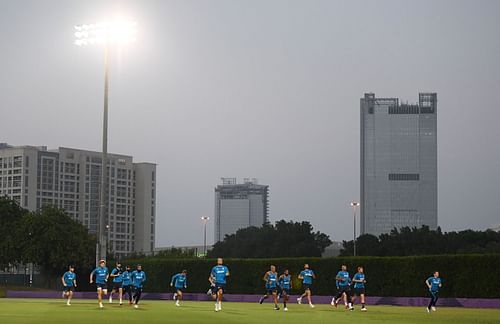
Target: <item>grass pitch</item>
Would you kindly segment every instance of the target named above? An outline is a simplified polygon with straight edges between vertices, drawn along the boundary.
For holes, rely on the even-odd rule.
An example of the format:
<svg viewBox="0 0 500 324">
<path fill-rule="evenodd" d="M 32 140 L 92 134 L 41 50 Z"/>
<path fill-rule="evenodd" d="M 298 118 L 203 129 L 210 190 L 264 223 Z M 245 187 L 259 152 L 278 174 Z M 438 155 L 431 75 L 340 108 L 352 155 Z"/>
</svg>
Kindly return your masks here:
<svg viewBox="0 0 500 324">
<path fill-rule="evenodd" d="M 238 323 L 253 324 L 270 323 L 277 324 L 284 323 L 288 324 L 335 323 L 380 323 L 384 322 L 401 323 L 496 323 L 500 323 L 500 309 L 438 308 L 437 312 L 428 315 L 423 307 L 368 306 L 368 312 L 361 312 L 358 305 L 353 313 L 341 308 L 335 309 L 329 305 L 317 305 L 313 310 L 307 305 L 290 304 L 288 312 L 273 310 L 272 304 L 268 303 L 261 305 L 257 303 L 223 303 L 223 312 L 214 313 L 214 304 L 210 302 L 183 302 L 181 307 L 175 307 L 174 301 L 142 301 L 139 309 L 135 309 L 128 305 L 109 304 L 104 302 L 105 309 L 98 309 L 96 301 L 75 299 L 71 306 L 66 306 L 64 299 L 17 299 L 1 298 L 0 303 L 0 323 L 68 323 L 72 324 L 85 323 L 168 323 L 196 324 L 209 323 Z"/>
</svg>

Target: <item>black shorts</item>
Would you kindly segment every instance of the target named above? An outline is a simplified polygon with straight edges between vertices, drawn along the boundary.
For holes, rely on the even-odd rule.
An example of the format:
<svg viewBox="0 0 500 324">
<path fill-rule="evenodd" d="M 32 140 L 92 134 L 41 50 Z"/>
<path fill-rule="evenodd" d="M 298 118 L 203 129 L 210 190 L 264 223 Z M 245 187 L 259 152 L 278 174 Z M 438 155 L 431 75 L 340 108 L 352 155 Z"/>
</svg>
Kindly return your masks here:
<svg viewBox="0 0 500 324">
<path fill-rule="evenodd" d="M 302 285 L 305 291 L 306 290 L 310 290 L 312 285 L 313 284 L 307 284 L 303 283 L 303 285 Z"/>
<path fill-rule="evenodd" d="M 123 288 L 123 283 L 121 282 L 113 282 L 112 289 L 116 291 L 118 291 L 118 289 Z"/>
<path fill-rule="evenodd" d="M 133 292 L 133 286 L 131 285 L 124 285 L 122 286 L 123 292 L 125 292 L 129 293 Z"/>
<path fill-rule="evenodd" d="M 224 283 L 216 283 L 215 289 L 217 293 L 220 290 L 222 290 L 223 294 L 225 291 L 226 284 Z"/>
<path fill-rule="evenodd" d="M 341 293 L 341 292 L 344 293 L 344 292 L 346 293 L 350 293 L 350 287 L 348 286 L 340 286 L 338 287 L 337 288 L 338 292 Z"/>
<path fill-rule="evenodd" d="M 284 295 L 289 295 L 289 288 L 281 288 L 281 294 Z"/>
<path fill-rule="evenodd" d="M 97 289 L 101 289 L 103 290 L 107 289 L 107 284 L 105 283 L 96 283 L 96 285 Z"/>
<path fill-rule="evenodd" d="M 364 295 L 365 293 L 365 288 L 354 288 L 354 290 L 353 295 L 357 296 Z"/>
<path fill-rule="evenodd" d="M 64 286 L 63 289 L 64 292 L 68 292 L 70 291 L 74 292 L 75 291 L 75 287 L 73 286 Z"/>
<path fill-rule="evenodd" d="M 276 287 L 274 288 L 267 288 L 266 287 L 267 291 L 268 294 L 272 294 L 277 293 L 277 289 Z"/>
<path fill-rule="evenodd" d="M 183 293 L 185 288 L 183 287 L 177 288 L 179 287 L 174 287 L 174 292 L 179 292 Z"/>
</svg>

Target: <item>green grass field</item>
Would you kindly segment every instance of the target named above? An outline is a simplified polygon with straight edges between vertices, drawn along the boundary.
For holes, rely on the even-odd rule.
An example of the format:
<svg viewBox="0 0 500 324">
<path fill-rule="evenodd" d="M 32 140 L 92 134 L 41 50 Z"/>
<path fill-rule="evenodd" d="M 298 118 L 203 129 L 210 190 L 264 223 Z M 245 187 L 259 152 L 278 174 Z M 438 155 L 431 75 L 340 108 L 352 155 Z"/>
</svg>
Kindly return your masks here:
<svg viewBox="0 0 500 324">
<path fill-rule="evenodd" d="M 492 309 L 438 308 L 437 312 L 428 315 L 423 307 L 409 307 L 369 306 L 367 312 L 360 312 L 359 307 L 352 313 L 341 308 L 335 309 L 328 305 L 317 305 L 315 309 L 310 309 L 308 305 L 289 304 L 289 312 L 279 311 L 274 311 L 271 304 L 267 303 L 260 305 L 256 303 L 223 303 L 223 312 L 215 313 L 212 302 L 184 302 L 181 307 L 175 307 L 173 301 L 144 301 L 139 309 L 134 309 L 128 305 L 120 306 L 116 304 L 105 304 L 105 309 L 98 309 L 96 302 L 89 300 L 74 300 L 71 306 L 66 306 L 64 300 L 46 299 L 14 299 L 2 298 L 0 302 L 0 323 L 69 323 L 73 324 L 84 323 L 195 323 L 254 323 L 259 324 L 267 322 L 275 324 L 284 323 L 288 324 L 333 323 L 380 323 L 384 322 L 401 323 L 493 323 L 500 323 L 500 310 Z"/>
</svg>

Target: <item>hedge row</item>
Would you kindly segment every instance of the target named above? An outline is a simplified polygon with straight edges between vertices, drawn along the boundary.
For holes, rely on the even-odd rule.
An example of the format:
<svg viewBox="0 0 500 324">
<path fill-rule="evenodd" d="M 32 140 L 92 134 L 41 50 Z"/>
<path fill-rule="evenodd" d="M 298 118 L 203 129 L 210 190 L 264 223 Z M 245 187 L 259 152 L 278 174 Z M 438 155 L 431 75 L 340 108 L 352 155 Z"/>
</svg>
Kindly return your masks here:
<svg viewBox="0 0 500 324">
<path fill-rule="evenodd" d="M 374 296 L 426 296 L 427 292 L 424 282 L 435 270 L 439 270 L 444 285 L 439 296 L 446 297 L 494 298 L 500 297 L 500 280 L 496 277 L 496 273 L 500 268 L 500 253 L 489 255 L 457 255 L 402 257 L 357 257 L 311 258 L 255 259 L 225 259 L 225 264 L 229 267 L 231 274 L 227 288 L 228 293 L 260 294 L 264 292 L 264 283 L 261 279 L 271 263 L 276 265 L 280 274 L 286 267 L 292 272 L 294 288 L 292 293 L 298 293 L 301 289 L 301 284 L 297 277 L 298 273 L 302 270 L 304 263 L 309 263 L 317 277 L 312 288 L 313 294 L 322 295 L 333 295 L 335 288 L 335 275 L 342 264 L 346 264 L 352 277 L 358 265 L 364 266 L 367 282 L 367 294 Z M 148 280 L 145 290 L 152 292 L 163 292 L 170 291 L 169 284 L 172 275 L 184 269 L 188 269 L 188 292 L 206 292 L 209 287 L 208 280 L 211 268 L 215 263 L 215 259 L 164 259 L 151 257 L 138 260 L 129 260 L 123 263 L 133 264 L 141 263 L 148 276 Z"/>
</svg>

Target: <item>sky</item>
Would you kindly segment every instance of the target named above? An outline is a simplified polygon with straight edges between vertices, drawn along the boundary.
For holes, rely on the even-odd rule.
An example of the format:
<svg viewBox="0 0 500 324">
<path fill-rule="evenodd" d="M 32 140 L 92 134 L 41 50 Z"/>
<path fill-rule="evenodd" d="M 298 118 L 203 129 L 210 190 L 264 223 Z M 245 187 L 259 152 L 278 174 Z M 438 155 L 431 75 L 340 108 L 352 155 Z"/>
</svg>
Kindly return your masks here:
<svg viewBox="0 0 500 324">
<path fill-rule="evenodd" d="M 438 92 L 438 223 L 443 230 L 484 229 L 500 224 L 500 59 L 500 1 L 405 1 L 299 1 L 259 0 L 96 1 L 0 0 L 0 141 L 15 145 L 44 145 L 52 149 L 62 146 L 100 151 L 102 146 L 103 48 L 98 46 L 79 47 L 74 45 L 74 25 L 122 18 L 137 21 L 137 42 L 110 48 L 109 152 L 133 155 L 135 161 L 157 162 L 157 246 L 203 244 L 203 227 L 200 217 L 214 215 L 214 189 L 221 177 L 254 178 L 270 186 L 270 220 L 306 220 L 336 241 L 352 239 L 352 220 L 350 201 L 359 199 L 359 99 L 367 92 L 373 92 L 379 97 L 399 97 L 402 101 L 417 102 L 419 92 Z M 213 220 L 208 223 L 209 244 L 213 241 Z"/>
</svg>

